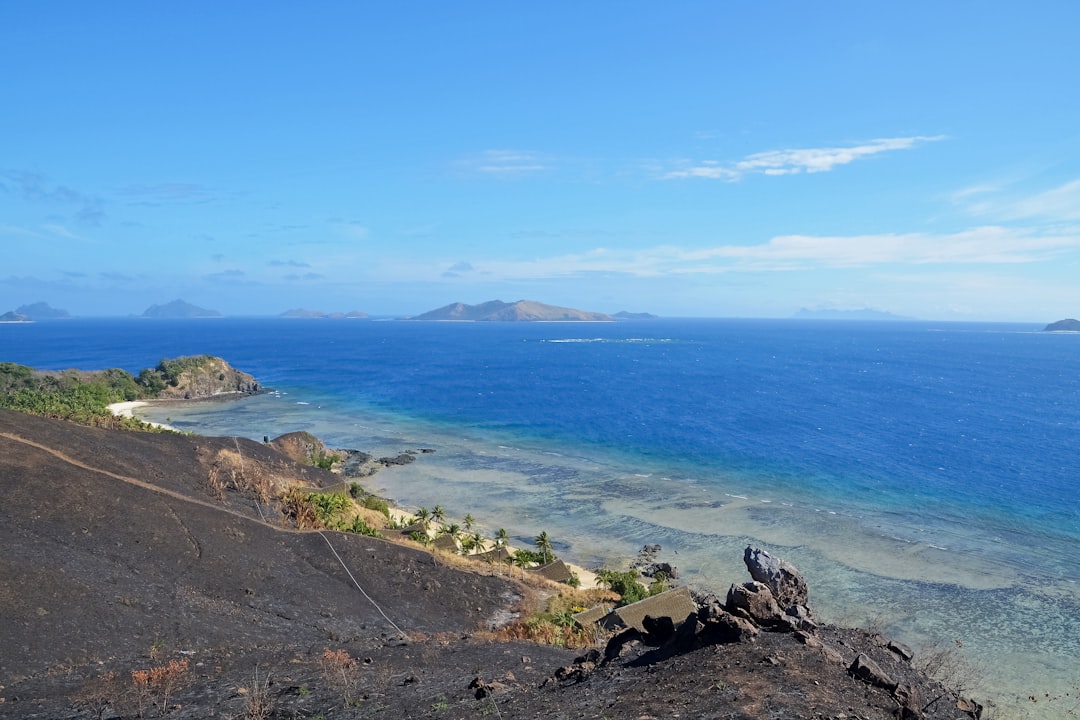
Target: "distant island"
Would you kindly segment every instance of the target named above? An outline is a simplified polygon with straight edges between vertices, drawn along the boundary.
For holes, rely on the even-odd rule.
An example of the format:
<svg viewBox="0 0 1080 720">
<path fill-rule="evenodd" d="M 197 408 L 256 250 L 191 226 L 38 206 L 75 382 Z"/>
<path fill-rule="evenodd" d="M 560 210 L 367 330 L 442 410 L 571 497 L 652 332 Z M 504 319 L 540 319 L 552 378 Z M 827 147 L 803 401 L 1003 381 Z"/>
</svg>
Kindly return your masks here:
<svg viewBox="0 0 1080 720">
<path fill-rule="evenodd" d="M 170 319 L 183 318 L 218 318 L 222 317 L 220 312 L 199 307 L 180 299 L 161 305 L 152 305 L 140 316 L 144 318 L 166 318 Z"/>
<path fill-rule="evenodd" d="M 32 322 L 42 320 L 67 319 L 72 316 L 65 310 L 53 308 L 43 301 L 20 306 L 13 311 L 6 312 L 0 315 L 0 322 L 8 323 L 25 322 Z"/>
<path fill-rule="evenodd" d="M 40 320 L 65 319 L 71 318 L 70 314 L 67 310 L 52 308 L 47 302 L 37 302 L 21 306 L 15 309 L 15 313 L 27 316 L 30 319 L 35 321 Z"/>
<path fill-rule="evenodd" d="M 318 310 L 312 310 L 301 308 L 294 308 L 281 313 L 278 317 L 285 318 L 316 319 L 365 319 L 370 318 L 368 314 L 358 310 L 350 311 L 346 313 L 338 312 L 325 312 Z"/>
<path fill-rule="evenodd" d="M 916 318 L 901 316 L 889 312 L 866 308 L 853 310 L 820 309 L 814 310 L 802 308 L 791 317 L 798 319 L 859 320 L 898 321 L 915 321 Z"/>
<path fill-rule="evenodd" d="M 1080 320 L 1068 318 L 1050 324 L 1045 327 L 1043 331 L 1054 332 L 1080 332 Z"/>
<path fill-rule="evenodd" d="M 637 313 L 625 311 L 621 311 L 614 314 L 613 317 L 618 320 L 645 320 L 658 319 L 658 316 L 647 312 L 641 312 Z"/>
<path fill-rule="evenodd" d="M 495 300 L 475 305 L 469 305 L 462 303 L 454 303 L 412 318 L 416 321 L 597 321 L 610 322 L 616 320 L 611 315 L 543 304 L 535 301 L 520 300 L 513 303 L 506 303 L 499 300 Z"/>
</svg>

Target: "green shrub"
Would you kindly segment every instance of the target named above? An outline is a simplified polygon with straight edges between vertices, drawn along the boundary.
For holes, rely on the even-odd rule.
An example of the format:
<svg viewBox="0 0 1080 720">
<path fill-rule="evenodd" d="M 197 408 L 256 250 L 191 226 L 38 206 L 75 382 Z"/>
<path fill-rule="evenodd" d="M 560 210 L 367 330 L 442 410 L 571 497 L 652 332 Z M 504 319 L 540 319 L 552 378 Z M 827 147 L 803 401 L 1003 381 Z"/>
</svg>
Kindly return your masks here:
<svg viewBox="0 0 1080 720">
<path fill-rule="evenodd" d="M 361 518 L 356 516 L 351 524 L 345 528 L 348 532 L 350 532 L 372 537 L 382 537 L 378 530 L 370 525 Z"/>
<path fill-rule="evenodd" d="M 620 595 L 620 605 L 631 604 L 651 595 L 642 584 L 637 581 L 639 575 L 636 570 L 620 571 L 605 569 L 599 569 L 596 574 L 599 580 L 606 585 L 614 592 Z"/>
</svg>

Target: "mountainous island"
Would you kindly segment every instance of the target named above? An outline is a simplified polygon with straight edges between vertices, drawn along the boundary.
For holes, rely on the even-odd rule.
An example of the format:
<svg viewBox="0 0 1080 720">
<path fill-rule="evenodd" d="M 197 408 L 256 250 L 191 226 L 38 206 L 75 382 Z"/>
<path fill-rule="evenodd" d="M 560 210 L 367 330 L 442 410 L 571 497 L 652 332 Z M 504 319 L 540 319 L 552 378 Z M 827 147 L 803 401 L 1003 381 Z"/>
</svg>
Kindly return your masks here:
<svg viewBox="0 0 1080 720">
<path fill-rule="evenodd" d="M 658 319 L 659 316 L 646 312 L 637 312 L 619 311 L 612 316 L 617 320 L 647 320 Z"/>
<path fill-rule="evenodd" d="M 219 318 L 223 315 L 215 310 L 207 309 L 188 303 L 180 298 L 162 305 L 152 305 L 143 312 L 141 317 L 146 318 L 171 319 L 196 318 Z"/>
<path fill-rule="evenodd" d="M 305 319 L 365 319 L 370 318 L 368 314 L 358 310 L 349 311 L 344 313 L 340 312 L 326 312 L 319 310 L 315 310 L 300 308 L 294 308 L 281 313 L 278 317 L 284 318 Z"/>
<path fill-rule="evenodd" d="M 1044 331 L 1053 332 L 1080 332 L 1080 320 L 1069 318 L 1048 324 L 1044 329 Z"/>
<path fill-rule="evenodd" d="M 71 315 L 65 310 L 53 308 L 43 301 L 20 306 L 14 310 L 0 314 L 0 322 L 32 322 L 44 320 L 69 319 Z"/>
<path fill-rule="evenodd" d="M 511 303 L 495 300 L 475 305 L 469 305 L 459 302 L 410 318 L 416 321 L 566 321 L 599 321 L 610 322 L 616 320 L 611 315 L 543 304 L 535 301 L 521 300 Z"/>
</svg>

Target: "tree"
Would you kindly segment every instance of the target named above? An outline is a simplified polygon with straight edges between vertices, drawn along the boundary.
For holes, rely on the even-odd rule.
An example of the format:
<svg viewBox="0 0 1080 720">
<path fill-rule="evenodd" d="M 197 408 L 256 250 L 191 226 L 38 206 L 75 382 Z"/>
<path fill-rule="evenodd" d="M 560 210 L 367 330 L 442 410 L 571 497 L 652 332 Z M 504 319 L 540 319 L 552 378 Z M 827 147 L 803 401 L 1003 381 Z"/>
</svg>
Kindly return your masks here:
<svg viewBox="0 0 1080 720">
<path fill-rule="evenodd" d="M 431 518 L 434 522 L 441 523 L 446 519 L 446 514 L 445 510 L 441 505 L 436 504 L 431 511 Z"/>
<path fill-rule="evenodd" d="M 431 512 L 425 507 L 419 507 L 416 513 L 416 517 L 424 530 L 427 530 L 431 517 Z"/>
<path fill-rule="evenodd" d="M 546 531 L 542 531 L 534 540 L 534 545 L 537 549 L 542 559 L 542 564 L 548 564 L 554 557 L 553 549 L 549 538 Z"/>
<path fill-rule="evenodd" d="M 470 514 L 466 514 L 463 519 L 462 524 L 463 527 L 466 532 L 471 532 L 475 521 L 474 517 Z"/>
<path fill-rule="evenodd" d="M 456 540 L 461 535 L 461 526 L 456 523 L 452 523 L 444 526 L 440 529 L 440 534 L 449 535 Z"/>
<path fill-rule="evenodd" d="M 477 552 L 485 552 L 486 540 L 482 534 L 478 532 L 469 535 L 472 548 Z"/>
<path fill-rule="evenodd" d="M 495 543 L 497 547 L 504 547 L 508 544 L 509 536 L 507 532 L 504 528 L 499 528 L 495 535 Z"/>
</svg>

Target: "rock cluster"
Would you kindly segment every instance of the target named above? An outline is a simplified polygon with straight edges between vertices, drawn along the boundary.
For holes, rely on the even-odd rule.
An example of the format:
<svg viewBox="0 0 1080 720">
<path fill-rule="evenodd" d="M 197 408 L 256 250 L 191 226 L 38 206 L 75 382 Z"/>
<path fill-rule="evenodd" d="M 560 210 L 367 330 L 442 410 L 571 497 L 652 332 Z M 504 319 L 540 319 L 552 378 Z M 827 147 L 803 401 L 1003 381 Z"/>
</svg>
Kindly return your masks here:
<svg viewBox="0 0 1080 720">
<path fill-rule="evenodd" d="M 732 584 L 724 602 L 713 595 L 696 598 L 695 609 L 678 618 L 669 613 L 646 614 L 639 627 L 627 627 L 610 638 L 603 654 L 593 651 L 576 659 L 573 664 L 559 669 L 548 679 L 548 683 L 571 684 L 583 681 L 598 668 L 626 656 L 631 649 L 642 645 L 655 648 L 648 652 L 655 658 L 679 655 L 695 649 L 711 645 L 754 642 L 761 632 L 793 633 L 796 639 L 809 648 L 817 650 L 827 662 L 844 666 L 853 679 L 889 691 L 897 705 L 897 717 L 903 720 L 923 720 L 926 707 L 918 687 L 898 681 L 881 663 L 887 664 L 902 678 L 909 676 L 912 650 L 901 643 L 877 637 L 878 661 L 866 652 L 859 652 L 849 663 L 842 650 L 852 651 L 843 645 L 833 647 L 822 639 L 809 607 L 806 581 L 794 566 L 760 548 L 746 547 L 744 559 L 753 581 Z M 976 702 L 959 698 L 956 709 L 970 718 L 980 718 L 983 708 Z M 663 600 L 663 595 L 679 592 L 675 590 L 644 600 L 634 605 L 652 604 L 655 608 L 682 607 Z"/>
</svg>

